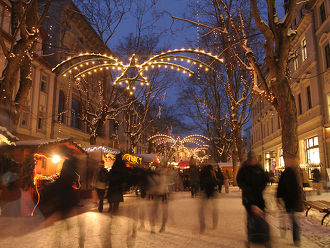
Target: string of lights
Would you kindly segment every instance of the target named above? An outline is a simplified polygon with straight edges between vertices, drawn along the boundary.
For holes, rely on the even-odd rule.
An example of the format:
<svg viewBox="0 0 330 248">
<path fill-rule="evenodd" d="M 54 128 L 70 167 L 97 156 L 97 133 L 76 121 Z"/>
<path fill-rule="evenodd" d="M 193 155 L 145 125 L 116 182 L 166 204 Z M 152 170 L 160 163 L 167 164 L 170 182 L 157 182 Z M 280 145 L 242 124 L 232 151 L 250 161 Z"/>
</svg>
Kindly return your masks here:
<svg viewBox="0 0 330 248">
<path fill-rule="evenodd" d="M 107 153 L 114 154 L 118 154 L 121 152 L 109 149 L 104 146 L 97 146 L 93 147 L 83 148 L 87 153 L 88 151 L 88 153 L 102 150 L 102 152 Z"/>
<path fill-rule="evenodd" d="M 164 68 L 179 71 L 190 76 L 194 75 L 194 71 L 190 70 L 191 66 L 196 66 L 198 70 L 203 69 L 207 72 L 214 69 L 210 66 L 215 62 L 223 63 L 221 58 L 203 50 L 195 49 L 187 49 L 183 48 L 179 49 L 169 50 L 153 56 L 139 65 L 138 59 L 134 53 L 129 59 L 129 61 L 126 65 L 117 58 L 106 54 L 86 53 L 82 53 L 66 59 L 53 68 L 54 72 L 59 71 L 65 77 L 72 77 L 74 80 L 79 82 L 83 78 L 90 76 L 94 73 L 110 70 L 118 71 L 119 75 L 113 80 L 113 85 L 119 85 L 126 84 L 126 88 L 131 95 L 136 88 L 136 83 L 139 82 L 141 86 L 149 86 L 149 82 L 147 77 L 144 73 L 155 68 Z M 200 59 L 203 55 L 205 58 L 212 59 L 208 63 L 204 62 Z M 132 71 L 134 72 L 133 76 L 127 76 Z"/>
</svg>

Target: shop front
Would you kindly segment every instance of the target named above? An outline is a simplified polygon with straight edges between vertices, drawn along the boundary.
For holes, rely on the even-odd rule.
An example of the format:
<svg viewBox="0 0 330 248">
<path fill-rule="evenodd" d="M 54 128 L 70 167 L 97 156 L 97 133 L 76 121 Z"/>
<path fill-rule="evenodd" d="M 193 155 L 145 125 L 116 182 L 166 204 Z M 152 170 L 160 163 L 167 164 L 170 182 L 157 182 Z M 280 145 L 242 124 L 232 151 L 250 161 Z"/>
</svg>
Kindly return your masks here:
<svg viewBox="0 0 330 248">
<path fill-rule="evenodd" d="M 317 136 L 306 139 L 304 142 L 305 148 L 305 153 L 307 164 L 306 168 L 308 176 L 308 179 L 311 180 L 313 179 L 313 175 L 312 171 L 315 169 L 319 170 L 321 173 L 320 153 L 318 137 Z"/>
<path fill-rule="evenodd" d="M 23 191 L 21 199 L 18 203 L 20 211 L 20 215 L 25 216 L 32 216 L 34 215 L 39 203 L 50 197 L 47 193 L 45 189 L 50 187 L 60 176 L 64 161 L 74 154 L 80 160 L 80 155 L 85 155 L 85 153 L 80 146 L 69 139 L 55 139 L 53 140 L 33 140 L 17 141 L 14 146 L 9 146 L 1 147 L 1 153 L 15 160 L 20 166 L 19 176 L 20 186 Z M 83 163 L 79 162 L 75 171 L 77 178 L 77 182 L 76 189 L 80 188 L 80 178 L 82 173 L 84 173 L 84 168 Z M 48 214 L 51 210 L 47 209 L 43 214 Z M 31 200 L 32 197 L 33 203 Z"/>
<path fill-rule="evenodd" d="M 272 151 L 268 152 L 265 153 L 265 158 L 264 169 L 269 172 L 269 171 L 273 171 L 275 174 L 276 166 L 277 168 L 276 154 L 277 156 L 276 152 Z"/>
</svg>

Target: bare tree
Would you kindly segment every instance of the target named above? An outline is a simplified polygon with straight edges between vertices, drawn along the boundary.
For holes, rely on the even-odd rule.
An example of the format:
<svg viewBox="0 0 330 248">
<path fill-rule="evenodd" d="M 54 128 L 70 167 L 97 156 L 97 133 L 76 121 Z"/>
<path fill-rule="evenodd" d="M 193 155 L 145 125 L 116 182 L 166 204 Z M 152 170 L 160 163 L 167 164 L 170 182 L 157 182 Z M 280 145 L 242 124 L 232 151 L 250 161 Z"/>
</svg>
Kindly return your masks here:
<svg viewBox="0 0 330 248">
<path fill-rule="evenodd" d="M 127 15 L 131 9 L 132 5 L 132 0 L 107 0 L 103 1 L 85 0 L 74 0 L 74 2 L 86 17 L 87 19 L 95 29 L 98 34 L 103 41 L 105 45 L 109 45 L 109 42 L 117 30 L 125 15 Z"/>
<path fill-rule="evenodd" d="M 41 36 L 41 28 L 51 3 L 51 0 L 44 1 L 42 8 L 41 16 L 38 15 L 39 7 L 37 0 L 26 1 L 22 0 L 10 1 L 11 6 L 7 6 L 10 10 L 11 30 L 11 39 L 8 47 L 6 43 L 4 34 L 0 34 L 0 45 L 5 58 L 6 63 L 0 81 L 1 102 L 4 104 L 12 104 L 12 99 L 14 99 L 14 104 L 17 110 L 24 104 L 32 84 L 32 62 L 37 43 Z M 14 92 L 13 82 L 15 82 L 19 80 L 18 92 Z"/>
<path fill-rule="evenodd" d="M 232 29 L 230 20 L 223 18 L 222 13 L 219 13 L 215 5 L 206 5 L 199 11 L 208 16 L 203 25 L 204 31 L 200 45 L 215 54 L 220 55 L 223 59 L 224 63 L 221 65 L 213 64 L 213 73 L 209 73 L 205 75 L 201 73 L 194 84 L 194 88 L 199 88 L 198 92 L 191 91 L 194 102 L 193 106 L 202 122 L 210 136 L 212 147 L 218 151 L 218 160 L 222 159 L 222 155 L 228 156 L 227 152 L 231 152 L 233 165 L 234 183 L 238 167 L 238 161 L 243 162 L 245 159 L 245 153 L 242 136 L 242 128 L 248 121 L 250 117 L 249 105 L 251 101 L 250 91 L 250 86 L 251 76 L 239 64 L 232 53 L 230 40 Z M 228 32 L 219 32 L 216 30 L 208 30 L 212 26 L 228 30 Z M 235 52 L 241 54 L 241 50 Z"/>
<path fill-rule="evenodd" d="M 231 51 L 241 66 L 253 75 L 253 93 L 265 99 L 274 106 L 280 117 L 282 129 L 282 136 L 283 156 L 286 165 L 291 165 L 298 166 L 299 162 L 298 146 L 297 119 L 297 112 L 294 97 L 290 87 L 290 80 L 288 76 L 288 63 L 290 59 L 290 45 L 296 33 L 291 27 L 294 19 L 297 2 L 296 0 L 290 0 L 286 1 L 286 14 L 280 22 L 279 18 L 275 5 L 275 0 L 267 0 L 267 21 L 263 20 L 260 14 L 258 3 L 256 0 L 250 0 L 250 6 L 255 23 L 257 27 L 263 35 L 265 39 L 264 48 L 265 55 L 264 62 L 269 69 L 268 75 L 263 74 L 257 58 L 250 46 L 249 39 L 249 35 L 243 15 L 243 10 L 232 1 L 214 0 L 210 3 L 216 7 L 217 11 L 215 15 L 220 18 L 225 18 L 229 20 L 231 24 L 230 29 L 236 31 L 232 35 L 228 36 L 231 47 Z M 196 25 L 200 25 L 223 34 L 229 33 L 228 28 L 197 23 L 189 20 L 185 20 Z M 239 13 L 239 21 L 234 19 L 235 13 Z M 238 47 L 243 51 L 243 55 L 237 52 Z M 265 80 L 267 76 L 270 80 Z M 242 59 L 244 57 L 247 61 Z"/>
<path fill-rule="evenodd" d="M 80 101 L 82 106 L 79 118 L 86 124 L 89 132 L 90 138 L 90 144 L 95 146 L 96 142 L 96 138 L 102 133 L 104 127 L 104 123 L 108 120 L 112 119 L 116 119 L 119 114 L 126 108 L 130 106 L 135 100 L 130 98 L 128 92 L 123 88 L 110 85 L 107 79 L 107 75 L 103 74 L 98 81 L 93 80 L 88 80 L 88 78 L 84 78 L 79 80 L 75 82 L 79 91 Z"/>
</svg>

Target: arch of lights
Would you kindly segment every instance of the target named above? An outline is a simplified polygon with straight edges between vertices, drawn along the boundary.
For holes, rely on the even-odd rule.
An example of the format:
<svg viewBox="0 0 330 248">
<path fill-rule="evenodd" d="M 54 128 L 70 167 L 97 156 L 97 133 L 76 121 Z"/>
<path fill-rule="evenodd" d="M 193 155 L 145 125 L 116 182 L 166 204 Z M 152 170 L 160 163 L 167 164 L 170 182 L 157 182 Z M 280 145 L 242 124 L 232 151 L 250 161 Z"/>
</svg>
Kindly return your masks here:
<svg viewBox="0 0 330 248">
<path fill-rule="evenodd" d="M 148 86 L 149 82 L 147 77 L 144 73 L 155 68 L 165 68 L 179 71 L 190 76 L 195 75 L 191 68 L 195 66 L 201 68 L 202 68 L 206 71 L 213 70 L 212 64 L 216 62 L 223 63 L 222 59 L 205 51 L 196 49 L 175 49 L 155 55 L 140 64 L 135 53 L 129 58 L 129 62 L 126 64 L 115 57 L 106 54 L 84 53 L 68 58 L 57 65 L 52 71 L 59 72 L 65 77 L 71 76 L 75 80 L 79 81 L 86 77 L 90 76 L 91 74 L 109 70 L 118 71 L 119 73 L 113 82 L 113 85 L 125 85 L 131 96 L 136 88 L 136 84 L 139 82 L 141 86 Z M 209 59 L 206 63 L 200 59 L 204 57 Z M 129 76 L 128 73 L 134 71 Z"/>
<path fill-rule="evenodd" d="M 185 137 L 182 139 L 179 137 L 175 138 L 171 136 L 164 134 L 157 134 L 148 138 L 148 140 L 157 146 L 169 144 L 172 147 L 178 149 L 176 150 L 181 150 L 185 151 L 189 154 L 194 155 L 192 154 L 197 154 L 198 152 L 207 150 L 209 146 L 209 145 L 205 144 L 210 140 L 205 136 L 197 134 L 189 135 Z M 188 147 L 187 144 L 191 144 L 198 145 L 195 147 Z"/>
</svg>

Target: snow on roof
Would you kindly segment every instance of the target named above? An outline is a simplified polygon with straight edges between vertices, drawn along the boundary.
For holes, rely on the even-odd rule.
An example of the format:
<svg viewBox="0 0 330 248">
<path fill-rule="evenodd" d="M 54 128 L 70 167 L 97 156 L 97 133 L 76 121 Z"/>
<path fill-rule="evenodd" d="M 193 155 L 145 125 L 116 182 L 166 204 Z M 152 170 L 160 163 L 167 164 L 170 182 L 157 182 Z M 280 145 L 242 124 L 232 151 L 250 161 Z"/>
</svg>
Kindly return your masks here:
<svg viewBox="0 0 330 248">
<path fill-rule="evenodd" d="M 142 161 L 147 163 L 149 162 L 153 162 L 156 158 L 158 155 L 159 154 L 134 154 L 135 156 L 140 157 L 144 160 Z"/>
<path fill-rule="evenodd" d="M 18 138 L 8 131 L 6 127 L 0 126 L 0 144 L 3 143 L 5 143 L 9 145 L 15 145 L 15 141 L 19 140 Z"/>
<path fill-rule="evenodd" d="M 17 147 L 30 147 L 28 146 L 36 147 L 40 148 L 41 147 L 49 145 L 59 144 L 63 143 L 67 143 L 67 142 L 71 144 L 77 148 L 83 153 L 86 153 L 84 149 L 77 143 L 73 142 L 71 138 L 67 138 L 65 139 L 49 139 L 31 140 L 27 140 L 17 141 L 16 144 Z"/>
</svg>

